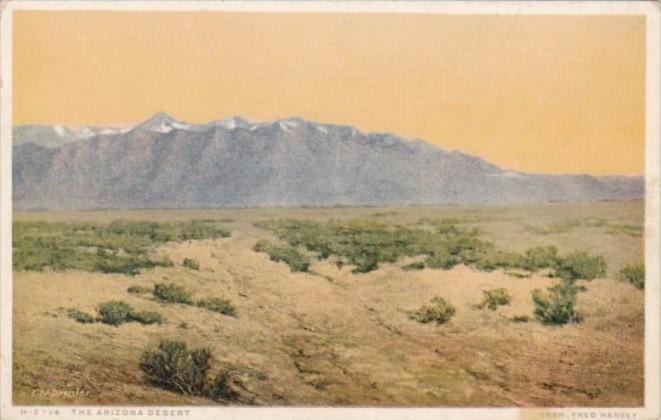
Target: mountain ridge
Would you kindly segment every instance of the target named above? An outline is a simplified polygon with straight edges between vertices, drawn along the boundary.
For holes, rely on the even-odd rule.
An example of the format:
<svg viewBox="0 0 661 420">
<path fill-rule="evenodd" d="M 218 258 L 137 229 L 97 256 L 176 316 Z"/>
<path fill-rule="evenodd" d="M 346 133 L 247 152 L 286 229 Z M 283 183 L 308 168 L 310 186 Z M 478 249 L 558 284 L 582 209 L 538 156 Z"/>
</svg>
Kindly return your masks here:
<svg viewBox="0 0 661 420">
<path fill-rule="evenodd" d="M 644 195 L 644 178 L 635 176 L 547 175 L 507 170 L 478 157 L 455 150 L 447 150 L 417 139 L 408 140 L 391 133 L 364 133 L 352 126 L 317 123 L 296 117 L 266 122 L 254 123 L 240 117 L 232 117 L 201 124 L 189 124 L 160 113 L 132 128 L 119 132 L 98 131 L 95 135 L 58 145 L 53 140 L 42 146 L 24 137 L 14 144 L 14 206 L 19 209 L 162 208 L 224 207 L 404 205 L 523 203 L 641 199 Z"/>
</svg>

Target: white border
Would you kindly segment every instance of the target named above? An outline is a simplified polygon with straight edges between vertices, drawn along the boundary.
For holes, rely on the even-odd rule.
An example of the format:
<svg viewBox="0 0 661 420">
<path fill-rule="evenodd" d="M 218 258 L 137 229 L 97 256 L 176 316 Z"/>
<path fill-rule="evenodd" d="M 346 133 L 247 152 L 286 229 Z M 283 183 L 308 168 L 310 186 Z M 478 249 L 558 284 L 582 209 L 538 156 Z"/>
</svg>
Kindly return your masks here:
<svg viewBox="0 0 661 420">
<path fill-rule="evenodd" d="M 190 410 L 187 418 L 204 419 L 226 418 L 231 419 L 259 418 L 292 419 L 343 419 L 350 418 L 375 419 L 482 419 L 486 418 L 517 419 L 579 418 L 575 414 L 593 415 L 598 419 L 610 414 L 627 414 L 637 419 L 655 419 L 661 417 L 660 398 L 660 286 L 660 180 L 661 170 L 660 125 L 661 109 L 659 89 L 661 85 L 660 44 L 660 3 L 634 1 L 552 2 L 496 2 L 492 1 L 460 2 L 331 1 L 326 2 L 248 1 L 217 2 L 211 1 L 52 1 L 10 0 L 0 4 L 0 76 L 0 297 L 0 417 L 4 419 L 70 419 L 87 417 L 102 418 L 139 418 L 127 415 L 124 410 L 141 408 L 144 418 L 155 418 L 147 413 L 160 407 L 113 407 L 110 415 L 97 415 L 97 410 L 111 407 L 87 406 L 40 406 L 18 407 L 11 404 L 12 331 L 11 326 L 12 304 L 12 271 L 11 240 L 12 200 L 11 185 L 12 67 L 12 12 L 17 10 L 199 11 L 304 13 L 309 12 L 336 13 L 403 13 L 545 15 L 645 15 L 647 43 L 646 88 L 646 189 L 645 246 L 647 281 L 645 295 L 645 408 L 564 408 L 559 409 L 429 408 L 364 408 L 188 407 L 170 407 L 175 409 Z M 92 416 L 80 416 L 73 413 L 72 408 L 79 410 L 92 409 Z"/>
</svg>

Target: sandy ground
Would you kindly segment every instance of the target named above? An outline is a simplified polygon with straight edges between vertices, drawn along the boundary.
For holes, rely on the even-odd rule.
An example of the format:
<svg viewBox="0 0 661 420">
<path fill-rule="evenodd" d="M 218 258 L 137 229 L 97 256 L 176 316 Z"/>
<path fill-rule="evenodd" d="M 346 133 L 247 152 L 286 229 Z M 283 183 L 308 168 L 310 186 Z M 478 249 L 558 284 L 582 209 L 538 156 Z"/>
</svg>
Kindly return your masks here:
<svg viewBox="0 0 661 420">
<path fill-rule="evenodd" d="M 183 339 L 191 346 L 210 346 L 215 357 L 214 369 L 232 369 L 232 387 L 240 394 L 239 404 L 276 405 L 458 406 L 639 406 L 643 404 L 644 293 L 613 278 L 623 264 L 642 258 L 642 238 L 609 234 L 602 229 L 581 227 L 565 233 L 538 236 L 523 228 L 527 224 L 543 224 L 578 217 L 601 217 L 613 222 L 642 223 L 642 203 L 604 203 L 600 204 L 514 207 L 378 209 L 304 209 L 134 212 L 18 213 L 17 220 L 89 220 L 106 221 L 115 219 L 168 220 L 202 217 L 231 218 L 232 238 L 164 245 L 156 251 L 176 262 L 175 268 L 157 268 L 134 277 L 82 272 L 14 272 L 14 404 L 214 404 L 211 400 L 183 396 L 146 385 L 138 365 L 141 352 L 165 337 Z M 499 271 L 486 274 L 460 265 L 451 271 L 431 270 L 408 272 L 401 270 L 404 260 L 364 275 L 351 274 L 351 267 L 338 268 L 329 262 L 314 262 L 309 273 L 291 273 L 288 267 L 250 249 L 257 240 L 271 235 L 252 226 L 251 221 L 280 217 L 326 219 L 369 216 L 397 223 L 410 223 L 421 217 L 468 217 L 501 247 L 516 249 L 553 243 L 562 250 L 585 249 L 605 256 L 609 264 L 609 277 L 582 283 L 588 290 L 579 295 L 578 310 L 585 316 L 583 323 L 551 328 L 534 321 L 519 324 L 508 319 L 515 315 L 532 315 L 531 289 L 550 286 L 556 281 L 540 276 L 516 278 Z M 230 299 L 238 309 L 237 319 L 190 306 L 157 304 L 149 295 L 127 294 L 128 285 L 149 285 L 166 280 L 192 289 L 194 298 L 220 296 Z M 145 326 L 133 323 L 114 327 L 98 323 L 85 325 L 67 318 L 66 310 L 73 307 L 93 313 L 96 304 L 110 299 L 122 299 L 138 309 L 158 311 L 166 317 L 165 324 Z M 445 297 L 458 309 L 455 317 L 447 325 L 421 324 L 408 319 L 408 314 L 435 296 Z M 474 308 L 482 297 L 482 289 L 506 287 L 512 296 L 512 303 L 495 311 Z M 185 257 L 197 259 L 202 267 L 197 272 L 180 266 Z"/>
</svg>

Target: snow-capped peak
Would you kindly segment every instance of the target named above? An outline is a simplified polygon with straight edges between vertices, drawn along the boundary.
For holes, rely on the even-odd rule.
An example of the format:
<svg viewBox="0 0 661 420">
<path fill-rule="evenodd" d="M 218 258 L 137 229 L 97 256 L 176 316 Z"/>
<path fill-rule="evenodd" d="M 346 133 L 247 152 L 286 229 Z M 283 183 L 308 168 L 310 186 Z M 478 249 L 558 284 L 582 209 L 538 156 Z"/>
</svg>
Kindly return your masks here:
<svg viewBox="0 0 661 420">
<path fill-rule="evenodd" d="M 53 128 L 57 134 L 61 137 L 65 136 L 67 133 L 67 132 L 66 128 L 61 125 L 54 125 Z"/>
<path fill-rule="evenodd" d="M 298 126 L 298 122 L 297 122 L 290 120 L 282 120 L 278 122 L 279 127 L 284 131 L 288 131 Z"/>
<path fill-rule="evenodd" d="M 76 137 L 81 138 L 89 138 L 95 136 L 97 133 L 88 127 L 84 126 L 79 131 L 75 132 Z"/>
<path fill-rule="evenodd" d="M 207 126 L 211 125 L 212 126 L 221 127 L 226 129 L 233 130 L 237 128 L 249 128 L 253 125 L 246 120 L 240 117 L 236 116 L 224 119 L 210 122 Z"/>
<path fill-rule="evenodd" d="M 166 133 L 170 132 L 175 129 L 184 130 L 192 129 L 192 125 L 187 123 L 181 122 L 176 120 L 167 114 L 162 112 L 156 114 L 149 119 L 135 127 L 138 128 L 150 131 L 162 133 Z"/>
</svg>

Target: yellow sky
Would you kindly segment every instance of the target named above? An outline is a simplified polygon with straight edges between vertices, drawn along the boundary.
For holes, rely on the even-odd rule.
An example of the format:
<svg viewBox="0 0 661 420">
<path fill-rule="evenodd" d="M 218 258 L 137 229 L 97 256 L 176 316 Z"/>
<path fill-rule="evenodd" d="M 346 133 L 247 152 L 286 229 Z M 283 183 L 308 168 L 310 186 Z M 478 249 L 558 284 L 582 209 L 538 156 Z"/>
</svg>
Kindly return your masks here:
<svg viewBox="0 0 661 420">
<path fill-rule="evenodd" d="M 50 12 L 19 11 L 14 14 L 14 123 L 119 124 L 138 122 L 160 110 L 192 123 L 238 115 L 257 121 L 296 116 L 323 122 L 354 125 L 364 131 L 386 131 L 474 154 L 507 168 L 546 173 L 643 174 L 644 168 L 645 17 L 629 16 L 477 16 L 362 14 L 273 14 L 260 13 Z"/>
</svg>

